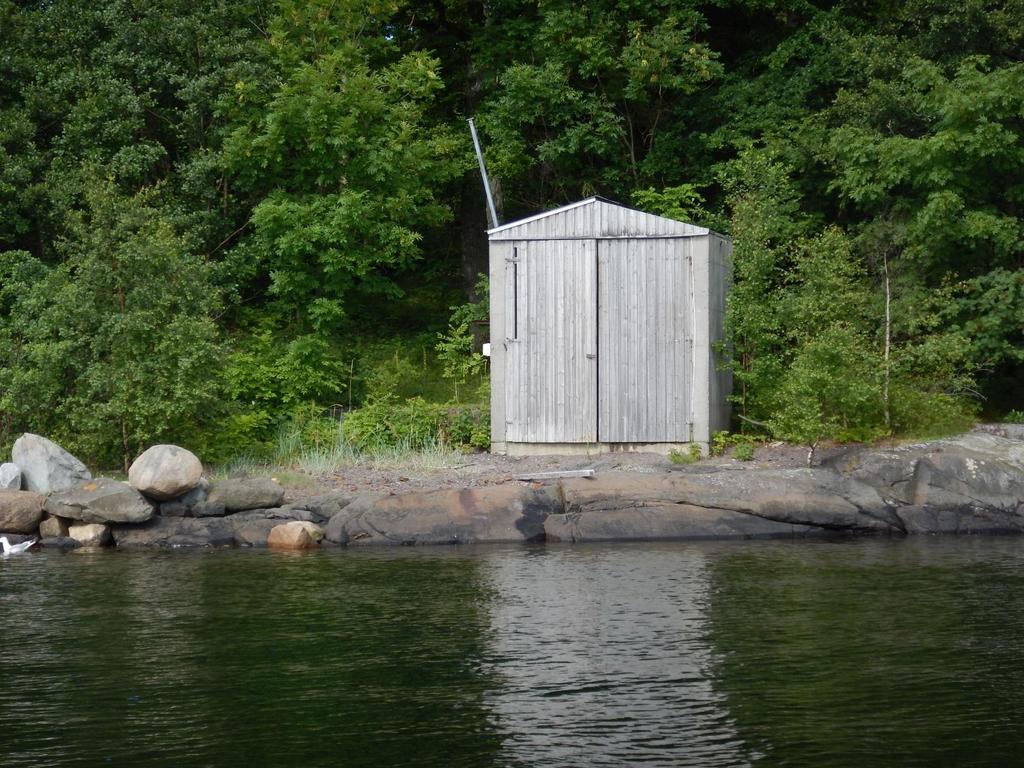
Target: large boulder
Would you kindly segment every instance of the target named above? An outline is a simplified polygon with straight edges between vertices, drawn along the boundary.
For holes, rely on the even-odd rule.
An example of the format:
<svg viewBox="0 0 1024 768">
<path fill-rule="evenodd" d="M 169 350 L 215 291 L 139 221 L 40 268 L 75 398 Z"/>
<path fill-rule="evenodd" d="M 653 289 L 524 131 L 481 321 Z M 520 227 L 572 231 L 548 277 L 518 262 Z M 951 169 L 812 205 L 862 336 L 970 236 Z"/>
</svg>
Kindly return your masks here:
<svg viewBox="0 0 1024 768">
<path fill-rule="evenodd" d="M 162 501 L 174 499 L 187 493 L 199 485 L 203 469 L 200 460 L 190 451 L 175 445 L 155 445 L 143 452 L 131 465 L 128 475 L 128 483 L 148 497 Z"/>
<path fill-rule="evenodd" d="M 15 441 L 12 451 L 12 460 L 21 470 L 24 489 L 44 494 L 65 489 L 91 479 L 91 474 L 84 464 L 57 444 L 41 436 L 29 433 L 25 433 Z"/>
<path fill-rule="evenodd" d="M 93 523 L 139 523 L 147 521 L 154 516 L 154 508 L 137 490 L 125 483 L 106 478 L 99 478 L 76 485 L 72 488 L 52 493 L 46 500 L 45 509 L 52 515 Z"/>
<path fill-rule="evenodd" d="M 323 530 L 313 523 L 302 521 L 293 521 L 277 525 L 271 529 L 267 539 L 267 546 L 271 548 L 296 550 L 316 548 L 323 537 Z"/>
<path fill-rule="evenodd" d="M 46 498 L 43 494 L 27 491 L 7 490 L 0 490 L 0 531 L 6 532 L 30 534 L 36 531 L 42 519 L 44 506 Z"/>
<path fill-rule="evenodd" d="M 20 490 L 22 483 L 22 473 L 19 467 L 15 464 L 9 463 L 0 464 L 0 490 Z"/>
<path fill-rule="evenodd" d="M 111 538 L 110 528 L 107 525 L 95 523 L 82 523 L 69 526 L 68 537 L 74 540 L 84 547 L 101 547 L 110 542 Z"/>
<path fill-rule="evenodd" d="M 210 486 L 206 503 L 212 505 L 222 505 L 227 512 L 233 512 L 261 508 L 271 508 L 280 506 L 284 497 L 284 489 L 276 482 L 267 478 L 234 478 L 214 482 Z"/>
</svg>

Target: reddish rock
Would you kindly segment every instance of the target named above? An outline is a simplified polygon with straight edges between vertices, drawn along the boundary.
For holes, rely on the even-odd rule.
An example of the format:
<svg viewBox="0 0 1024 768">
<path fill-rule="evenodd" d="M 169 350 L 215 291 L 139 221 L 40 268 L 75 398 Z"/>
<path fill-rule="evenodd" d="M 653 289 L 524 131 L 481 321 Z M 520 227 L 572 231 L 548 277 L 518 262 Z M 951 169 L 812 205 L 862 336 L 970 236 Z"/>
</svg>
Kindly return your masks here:
<svg viewBox="0 0 1024 768">
<path fill-rule="evenodd" d="M 270 532 L 267 539 L 267 546 L 271 548 L 284 549 L 308 549 L 317 547 L 320 539 L 323 538 L 323 530 L 318 526 L 312 523 L 304 521 L 292 521 L 287 523 L 273 527 Z"/>
</svg>

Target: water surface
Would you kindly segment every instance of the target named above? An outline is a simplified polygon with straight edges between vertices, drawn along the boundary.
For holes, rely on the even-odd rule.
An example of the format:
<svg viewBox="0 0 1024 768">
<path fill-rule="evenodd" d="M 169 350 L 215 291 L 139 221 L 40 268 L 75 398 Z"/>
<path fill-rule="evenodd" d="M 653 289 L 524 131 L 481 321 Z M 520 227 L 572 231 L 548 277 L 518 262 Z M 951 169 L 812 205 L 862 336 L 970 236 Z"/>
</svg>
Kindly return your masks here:
<svg viewBox="0 0 1024 768">
<path fill-rule="evenodd" d="M 1024 540 L 944 539 L 590 546 L 442 548 L 288 554 L 263 551 L 40 553 L 0 561 L 0 766 L 252 766 L 540 766 L 596 765 L 1001 766 L 1024 764 Z"/>
</svg>

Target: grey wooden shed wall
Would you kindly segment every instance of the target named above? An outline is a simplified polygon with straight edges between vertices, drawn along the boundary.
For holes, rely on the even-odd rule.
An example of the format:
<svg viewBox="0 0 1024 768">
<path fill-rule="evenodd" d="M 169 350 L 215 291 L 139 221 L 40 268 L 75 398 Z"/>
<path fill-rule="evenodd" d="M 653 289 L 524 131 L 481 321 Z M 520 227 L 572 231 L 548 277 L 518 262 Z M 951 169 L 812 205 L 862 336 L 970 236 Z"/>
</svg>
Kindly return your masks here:
<svg viewBox="0 0 1024 768">
<path fill-rule="evenodd" d="M 596 197 L 490 230 L 490 290 L 492 451 L 515 453 L 613 450 L 640 447 L 664 448 L 689 442 L 708 442 L 712 432 L 728 427 L 730 378 L 717 361 L 713 345 L 723 337 L 724 306 L 728 282 L 730 241 L 706 229 L 631 209 Z"/>
</svg>

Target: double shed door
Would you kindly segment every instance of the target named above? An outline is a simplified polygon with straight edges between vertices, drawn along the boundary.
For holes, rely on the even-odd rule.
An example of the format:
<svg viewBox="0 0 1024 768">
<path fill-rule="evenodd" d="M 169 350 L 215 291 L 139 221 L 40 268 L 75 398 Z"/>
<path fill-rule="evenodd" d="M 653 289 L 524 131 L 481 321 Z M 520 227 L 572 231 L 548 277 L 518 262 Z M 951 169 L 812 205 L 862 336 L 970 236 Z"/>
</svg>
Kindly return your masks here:
<svg viewBox="0 0 1024 768">
<path fill-rule="evenodd" d="M 513 442 L 542 443 L 578 443 L 683 442 L 691 440 L 691 382 L 693 375 L 692 312 L 690 238 L 652 239 L 581 239 L 516 241 L 506 265 L 506 440 Z"/>
</svg>

